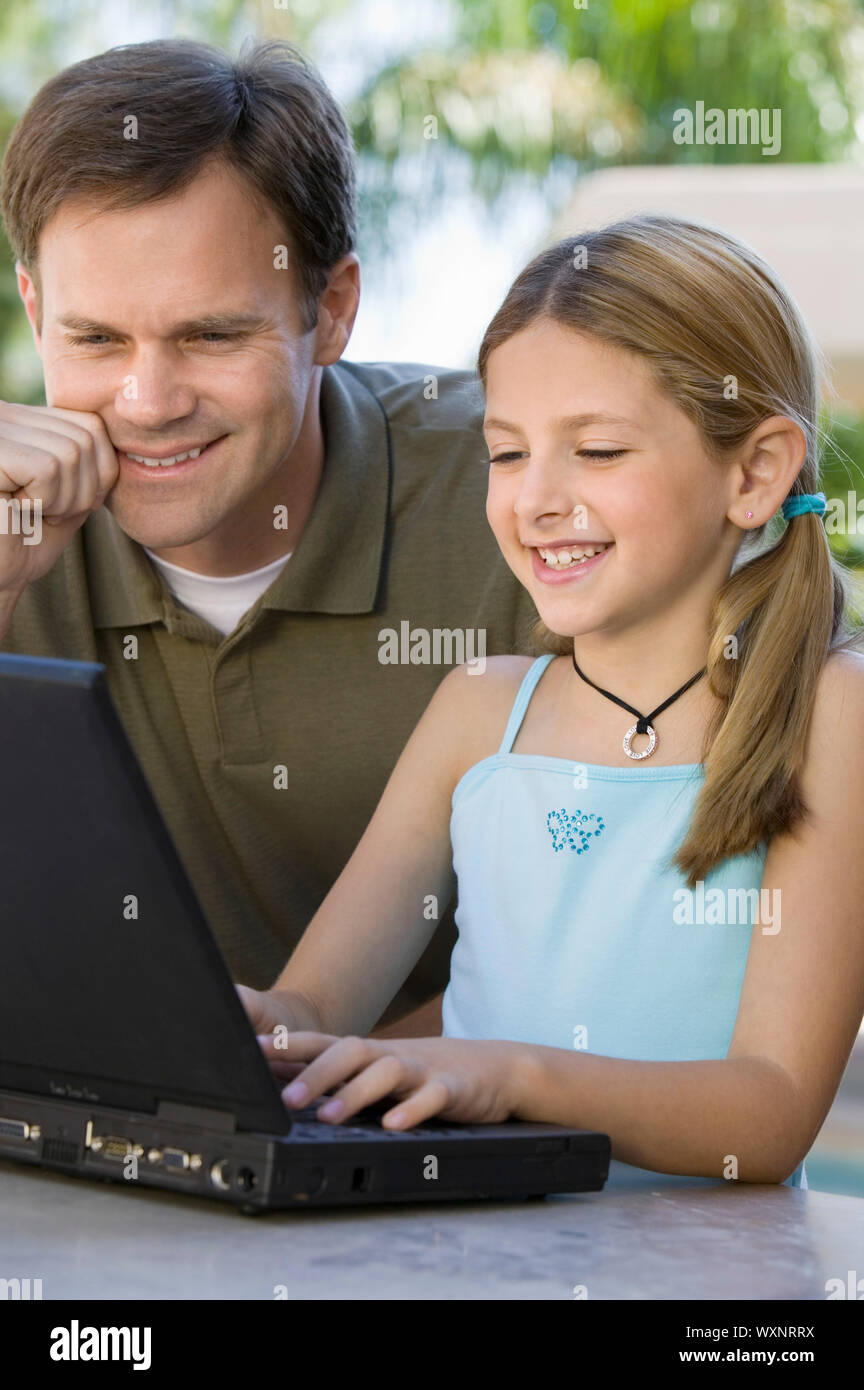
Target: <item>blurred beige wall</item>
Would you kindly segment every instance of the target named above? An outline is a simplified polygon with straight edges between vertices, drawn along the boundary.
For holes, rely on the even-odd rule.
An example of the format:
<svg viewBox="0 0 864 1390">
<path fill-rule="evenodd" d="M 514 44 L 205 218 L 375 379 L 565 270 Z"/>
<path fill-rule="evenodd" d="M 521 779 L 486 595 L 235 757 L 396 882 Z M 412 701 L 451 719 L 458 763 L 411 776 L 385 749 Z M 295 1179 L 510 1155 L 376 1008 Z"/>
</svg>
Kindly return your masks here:
<svg viewBox="0 0 864 1390">
<path fill-rule="evenodd" d="M 767 163 L 724 167 L 704 165 L 632 167 L 608 170 L 586 176 L 578 185 L 571 201 L 551 230 L 554 241 L 637 212 L 661 212 L 713 223 L 746 241 L 776 269 L 799 304 L 830 363 L 838 400 L 864 410 L 864 172 L 845 165 L 771 165 Z"/>
</svg>

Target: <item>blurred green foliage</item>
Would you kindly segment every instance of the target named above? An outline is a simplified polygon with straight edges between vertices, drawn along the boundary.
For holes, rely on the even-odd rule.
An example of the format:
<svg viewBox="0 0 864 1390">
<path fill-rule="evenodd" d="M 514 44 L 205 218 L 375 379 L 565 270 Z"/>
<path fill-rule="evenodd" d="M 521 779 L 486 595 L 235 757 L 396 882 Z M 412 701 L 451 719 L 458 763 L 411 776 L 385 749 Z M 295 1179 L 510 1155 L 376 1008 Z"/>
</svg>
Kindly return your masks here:
<svg viewBox="0 0 864 1390">
<path fill-rule="evenodd" d="M 859 501 L 864 505 L 864 416 L 848 408 L 835 408 L 830 414 L 826 414 L 822 424 L 827 436 L 822 453 L 821 488 L 828 498 L 841 499 L 845 508 L 849 492 L 853 494 L 853 506 Z M 847 529 L 845 534 L 832 535 L 829 529 L 829 538 L 832 548 L 843 561 L 864 573 L 864 513 L 853 518 L 847 507 Z"/>
<path fill-rule="evenodd" d="M 843 159 L 855 139 L 854 122 L 864 16 L 854 0 L 621 0 L 589 0 L 584 9 L 567 0 L 458 0 L 457 43 L 448 53 L 410 51 L 370 77 L 352 110 L 359 146 L 390 165 L 428 139 L 423 122 L 430 114 L 437 118 L 437 141 L 470 154 L 475 166 L 475 186 L 493 196 L 516 168 L 542 173 L 561 159 L 578 160 L 580 171 L 625 162 L 719 163 L 761 160 L 759 149 L 749 145 L 683 146 L 673 143 L 673 113 L 680 107 L 782 109 L 782 161 L 803 162 Z"/>
</svg>

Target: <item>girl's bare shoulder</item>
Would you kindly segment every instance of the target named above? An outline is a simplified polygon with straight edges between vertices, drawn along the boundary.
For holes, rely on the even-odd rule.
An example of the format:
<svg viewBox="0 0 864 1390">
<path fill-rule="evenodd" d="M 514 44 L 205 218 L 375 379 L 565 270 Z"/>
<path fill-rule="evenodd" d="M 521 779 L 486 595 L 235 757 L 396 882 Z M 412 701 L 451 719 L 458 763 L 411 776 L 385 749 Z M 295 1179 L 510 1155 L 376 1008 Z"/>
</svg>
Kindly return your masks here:
<svg viewBox="0 0 864 1390">
<path fill-rule="evenodd" d="M 824 794 L 830 801 L 835 774 L 834 759 L 839 750 L 840 760 L 845 763 L 862 745 L 862 731 L 864 727 L 864 652 L 852 648 L 836 648 L 830 653 L 819 677 L 805 749 L 806 755 L 802 771 L 802 780 L 805 797 Z"/>
<path fill-rule="evenodd" d="M 440 701 L 440 717 L 453 752 L 452 774 L 454 785 L 469 767 L 496 752 L 501 743 L 510 713 L 523 679 L 536 658 L 518 655 L 500 655 L 484 658 L 481 662 L 469 663 L 454 668 L 442 681 L 435 695 L 436 702 Z"/>
<path fill-rule="evenodd" d="M 864 695 L 864 652 L 858 646 L 836 647 L 828 656 L 821 672 L 817 686 L 813 712 L 814 722 L 828 724 L 843 717 L 848 702 L 860 702 Z"/>
</svg>

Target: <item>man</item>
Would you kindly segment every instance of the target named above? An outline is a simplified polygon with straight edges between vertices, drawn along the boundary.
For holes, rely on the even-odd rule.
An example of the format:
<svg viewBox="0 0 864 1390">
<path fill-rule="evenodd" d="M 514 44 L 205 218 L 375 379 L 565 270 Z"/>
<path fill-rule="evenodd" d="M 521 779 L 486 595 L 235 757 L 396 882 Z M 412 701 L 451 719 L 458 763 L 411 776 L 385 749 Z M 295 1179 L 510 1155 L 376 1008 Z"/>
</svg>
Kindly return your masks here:
<svg viewBox="0 0 864 1390">
<path fill-rule="evenodd" d="M 47 407 L 0 403 L 0 504 L 24 517 L 28 498 L 41 502 L 42 540 L 0 520 L 0 643 L 6 651 L 103 662 L 118 710 L 235 978 L 259 989 L 270 985 L 354 848 L 409 734 L 450 664 L 523 648 L 535 610 L 498 553 L 483 512 L 486 478 L 481 396 L 473 374 L 413 365 L 341 363 L 359 304 L 353 151 L 343 116 L 317 73 L 288 44 L 260 44 L 235 63 L 214 48 L 188 41 L 159 41 L 112 50 L 62 71 L 42 88 L 16 127 L 2 163 L 2 207 L 25 307 L 43 363 Z M 385 1025 L 434 1000 L 397 1032 L 437 1032 L 455 929 L 448 909 L 430 946 L 384 1017 Z"/>
</svg>

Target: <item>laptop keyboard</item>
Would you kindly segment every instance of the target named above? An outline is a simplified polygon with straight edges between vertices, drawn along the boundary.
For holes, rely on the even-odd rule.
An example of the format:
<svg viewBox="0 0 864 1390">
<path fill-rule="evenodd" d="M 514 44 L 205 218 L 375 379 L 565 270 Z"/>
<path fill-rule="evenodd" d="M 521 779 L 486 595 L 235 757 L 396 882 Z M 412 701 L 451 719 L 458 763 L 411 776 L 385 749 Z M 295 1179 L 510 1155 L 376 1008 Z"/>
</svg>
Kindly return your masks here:
<svg viewBox="0 0 864 1390">
<path fill-rule="evenodd" d="M 400 1134 L 425 1135 L 441 1137 L 448 1134 L 464 1134 L 471 1126 L 462 1126 L 457 1129 L 432 1121 L 406 1131 L 392 1131 L 381 1126 L 380 1118 L 392 1105 L 388 1104 L 376 1111 L 368 1110 L 358 1112 L 349 1123 L 342 1125 L 317 1120 L 316 1115 L 317 1104 L 291 1111 L 292 1125 L 291 1134 L 297 1138 L 319 1142 L 330 1140 L 340 1140 L 350 1136 L 367 1135 L 372 1131 L 383 1137 L 396 1137 Z"/>
</svg>

